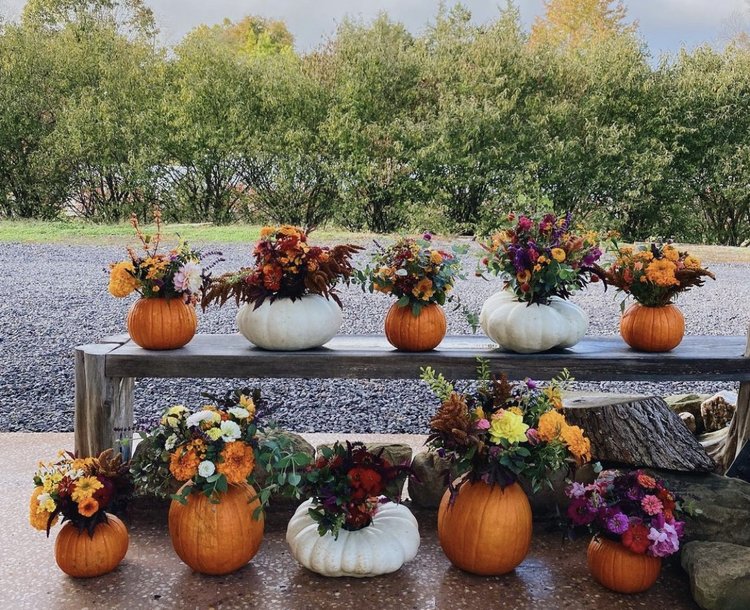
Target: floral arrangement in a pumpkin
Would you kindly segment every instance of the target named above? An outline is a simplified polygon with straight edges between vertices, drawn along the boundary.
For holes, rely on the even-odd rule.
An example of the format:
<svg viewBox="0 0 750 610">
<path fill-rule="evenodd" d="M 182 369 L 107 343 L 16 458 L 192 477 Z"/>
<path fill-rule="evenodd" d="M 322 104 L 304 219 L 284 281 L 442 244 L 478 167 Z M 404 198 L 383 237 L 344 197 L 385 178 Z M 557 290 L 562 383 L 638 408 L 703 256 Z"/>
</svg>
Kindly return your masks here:
<svg viewBox="0 0 750 610">
<path fill-rule="evenodd" d="M 511 290 L 518 300 L 529 303 L 548 304 L 552 296 L 568 299 L 572 292 L 600 279 L 594 266 L 602 255 L 597 232 L 589 231 L 579 234 L 574 230 L 572 213 L 568 213 L 563 216 L 553 214 L 533 215 L 510 213 L 488 243 L 483 245 L 488 254 L 481 261 L 490 272 L 504 278 L 506 288 Z"/>
<path fill-rule="evenodd" d="M 382 456 L 383 450 L 371 453 L 362 442 L 348 442 L 344 445 L 338 442 L 329 447 L 322 447 L 315 462 L 306 469 L 301 485 L 303 490 L 310 498 L 297 509 L 287 528 L 287 541 L 295 558 L 307 568 L 327 576 L 372 576 L 395 571 L 416 555 L 420 540 L 416 521 L 408 509 L 399 503 L 403 476 L 411 471 L 407 465 L 393 465 Z"/>
<path fill-rule="evenodd" d="M 272 350 L 302 350 L 320 346 L 329 341 L 337 332 L 342 322 L 341 303 L 335 287 L 340 282 L 347 282 L 354 271 L 350 258 L 362 248 L 352 244 L 325 247 L 309 245 L 306 231 L 288 224 L 277 227 L 264 227 L 253 252 L 254 264 L 235 272 L 226 273 L 212 281 L 204 293 L 202 304 L 204 309 L 211 303 L 216 302 L 221 306 L 232 297 L 240 307 L 237 316 L 237 325 L 241 333 L 252 343 L 261 348 Z"/>
<path fill-rule="evenodd" d="M 203 253 L 190 248 L 186 242 L 182 241 L 174 248 L 165 253 L 159 251 L 162 240 L 162 216 L 160 210 L 154 209 L 153 214 L 156 229 L 153 235 L 144 233 L 141 229 L 136 214 L 131 215 L 131 222 L 143 251 L 141 255 L 128 246 L 128 259 L 110 265 L 109 292 L 114 296 L 120 298 L 126 297 L 135 291 L 145 298 L 177 298 L 187 303 L 195 304 L 199 300 L 201 288 L 209 281 L 209 269 L 221 260 L 214 260 L 210 265 L 203 267 L 200 261 L 209 256 L 220 256 L 218 252 Z"/>
<path fill-rule="evenodd" d="M 115 569 L 125 556 L 128 546 L 128 534 L 124 523 L 112 513 L 122 510 L 131 490 L 128 466 L 122 462 L 122 456 L 108 449 L 97 457 L 79 458 L 69 452 L 61 451 L 56 461 L 40 462 L 33 479 L 35 487 L 30 500 L 30 523 L 36 529 L 46 531 L 48 536 L 52 526 L 57 523 L 61 515 L 64 525 L 55 542 L 55 556 L 58 566 L 68 575 L 76 577 L 90 577 L 102 575 Z"/>
<path fill-rule="evenodd" d="M 535 492 L 558 470 L 580 464 L 590 459 L 590 443 L 581 428 L 567 423 L 562 412 L 562 387 L 568 378 L 565 372 L 544 388 L 530 379 L 510 383 L 504 375 L 491 377 L 487 361 L 479 360 L 479 385 L 471 392 L 456 392 L 452 383 L 428 368 L 423 370 L 422 378 L 442 401 L 431 423 L 427 445 L 454 468 L 446 469 L 447 488 L 440 505 L 438 515 L 438 533 L 442 548 L 452 563 L 463 570 L 482 575 L 498 575 L 506 573 L 521 563 L 528 552 L 532 533 L 531 509 L 526 494 L 517 481 L 522 477 Z M 455 482 L 449 480 L 451 470 L 465 473 Z"/>
<path fill-rule="evenodd" d="M 484 247 L 487 253 L 481 262 L 490 272 L 504 278 L 504 290 L 490 296 L 483 306 L 480 316 L 480 324 L 485 333 L 503 348 L 522 353 L 531 353 L 573 346 L 583 337 L 588 327 L 588 318 L 581 308 L 567 300 L 574 291 L 600 279 L 595 264 L 602 254 L 597 233 L 592 231 L 578 232 L 573 228 L 573 218 L 570 212 L 561 217 L 551 213 L 532 215 L 510 213 L 502 223 L 500 229 Z"/>
<path fill-rule="evenodd" d="M 624 299 L 621 303 L 623 314 L 620 325 L 622 337 L 632 347 L 640 350 L 658 352 L 671 350 L 681 342 L 685 328 L 682 312 L 672 303 L 677 296 L 693 287 L 703 286 L 706 277 L 715 279 L 714 274 L 703 267 L 700 259 L 684 251 L 680 251 L 672 244 L 654 244 L 637 250 L 630 246 L 622 246 L 613 240 L 612 249 L 615 259 L 607 269 L 601 271 L 607 282 L 625 294 L 632 296 L 635 301 L 626 311 Z"/>
<path fill-rule="evenodd" d="M 426 233 L 419 239 L 404 236 L 387 248 L 376 244 L 377 248 L 370 263 L 364 269 L 358 270 L 355 279 L 365 289 L 396 297 L 397 301 L 391 306 L 385 321 L 385 334 L 390 343 L 400 349 L 410 351 L 427 351 L 437 346 L 446 334 L 447 321 L 441 306 L 455 298 L 451 294 L 457 279 L 463 278 L 461 262 L 459 256 L 466 253 L 467 247 L 453 244 L 450 251 L 436 247 L 432 244 L 432 234 Z"/>
<path fill-rule="evenodd" d="M 568 424 L 561 412 L 563 387 L 571 380 L 565 371 L 544 387 L 530 379 L 510 383 L 504 374 L 494 376 L 490 374 L 488 361 L 479 359 L 478 384 L 473 392 L 457 392 L 451 383 L 428 367 L 423 369 L 422 378 L 432 389 L 442 402 L 430 424 L 430 434 L 426 443 L 454 464 L 459 472 L 468 474 L 455 485 L 451 482 L 448 488 L 454 500 L 462 484 L 470 481 L 505 487 L 514 483 L 521 477 L 528 479 L 534 491 L 538 491 L 544 483 L 549 484 L 547 475 L 567 465 L 574 466 L 590 460 L 590 442 L 580 427 Z"/>
<path fill-rule="evenodd" d="M 566 489 L 566 495 L 572 500 L 566 512 L 573 527 L 586 526 L 595 535 L 619 542 L 626 548 L 634 553 L 664 558 L 678 552 L 685 522 L 677 520 L 682 511 L 681 499 L 667 488 L 665 482 L 639 470 L 624 472 L 609 470 L 601 472 L 594 483 L 587 485 L 575 482 Z"/>
</svg>

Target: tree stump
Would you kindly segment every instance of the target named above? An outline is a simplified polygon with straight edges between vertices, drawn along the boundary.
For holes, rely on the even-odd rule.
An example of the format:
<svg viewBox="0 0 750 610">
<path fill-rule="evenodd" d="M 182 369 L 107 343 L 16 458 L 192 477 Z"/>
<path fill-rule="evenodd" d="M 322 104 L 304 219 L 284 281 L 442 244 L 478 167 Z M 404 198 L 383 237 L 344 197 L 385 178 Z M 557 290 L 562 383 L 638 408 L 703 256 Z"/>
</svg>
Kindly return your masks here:
<svg viewBox="0 0 750 610">
<path fill-rule="evenodd" d="M 639 467 L 648 467 L 687 472 L 691 471 L 710 472 L 715 469 L 715 464 L 678 416 L 673 412 L 661 397 L 624 395 L 598 396 L 566 400 L 564 411 L 568 423 L 580 426 L 591 441 L 592 459 Z"/>
</svg>

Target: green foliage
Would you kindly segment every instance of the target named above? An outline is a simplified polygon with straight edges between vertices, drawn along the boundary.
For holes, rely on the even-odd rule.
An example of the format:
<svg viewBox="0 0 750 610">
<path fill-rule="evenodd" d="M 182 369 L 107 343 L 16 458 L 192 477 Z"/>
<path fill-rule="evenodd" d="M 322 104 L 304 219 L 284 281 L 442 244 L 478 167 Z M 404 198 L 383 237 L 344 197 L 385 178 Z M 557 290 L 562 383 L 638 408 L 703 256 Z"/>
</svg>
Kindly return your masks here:
<svg viewBox="0 0 750 610">
<path fill-rule="evenodd" d="M 433 393 L 442 401 L 447 400 L 454 390 L 454 385 L 445 378 L 442 373 L 436 373 L 432 367 L 420 367 L 420 379 L 425 382 Z"/>
</svg>

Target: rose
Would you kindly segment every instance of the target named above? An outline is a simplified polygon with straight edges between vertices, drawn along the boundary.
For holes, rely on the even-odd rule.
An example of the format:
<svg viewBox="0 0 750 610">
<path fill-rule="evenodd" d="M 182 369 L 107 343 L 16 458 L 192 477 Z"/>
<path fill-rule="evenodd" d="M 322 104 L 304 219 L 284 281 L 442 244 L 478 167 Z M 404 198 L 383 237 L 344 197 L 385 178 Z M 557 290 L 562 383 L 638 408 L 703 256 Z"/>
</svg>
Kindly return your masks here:
<svg viewBox="0 0 750 610">
<path fill-rule="evenodd" d="M 216 470 L 215 466 L 213 462 L 208 460 L 204 460 L 199 464 L 198 469 L 198 474 L 202 477 L 207 478 L 214 474 L 215 470 Z"/>
</svg>

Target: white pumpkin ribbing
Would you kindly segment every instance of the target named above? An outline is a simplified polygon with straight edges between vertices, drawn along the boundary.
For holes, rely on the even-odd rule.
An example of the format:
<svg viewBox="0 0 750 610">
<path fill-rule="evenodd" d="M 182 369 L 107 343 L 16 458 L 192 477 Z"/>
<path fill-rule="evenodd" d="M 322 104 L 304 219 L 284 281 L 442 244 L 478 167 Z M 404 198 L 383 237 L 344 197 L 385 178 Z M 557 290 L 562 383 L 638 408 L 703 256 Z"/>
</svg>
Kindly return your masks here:
<svg viewBox="0 0 750 610">
<path fill-rule="evenodd" d="M 303 350 L 321 346 L 332 339 L 337 333 L 342 323 L 342 311 L 336 302 L 315 294 L 308 294 L 294 301 L 287 298 L 275 300 L 272 304 L 268 299 L 256 310 L 254 304 L 244 304 L 238 311 L 236 321 L 239 332 L 252 343 L 264 349 L 279 351 Z"/>
<path fill-rule="evenodd" d="M 551 297 L 549 305 L 529 304 L 525 302 L 520 302 L 511 291 L 502 291 L 489 297 L 483 306 L 480 315 L 480 325 L 487 336 L 505 349 L 520 353 L 532 353 L 544 351 L 557 347 L 565 348 L 574 346 L 585 334 L 588 328 L 588 318 L 584 311 L 576 305 L 557 297 Z"/>
<path fill-rule="evenodd" d="M 293 556 L 301 565 L 321 575 L 333 577 L 347 576 L 352 577 L 369 577 L 393 572 L 416 556 L 420 543 L 417 521 L 409 510 L 401 504 L 389 503 L 380 506 L 369 526 L 355 531 L 341 529 L 337 539 L 330 533 L 320 536 L 317 530 L 318 525 L 309 515 L 308 510 L 312 505 L 312 500 L 308 500 L 299 506 L 288 525 L 286 539 Z"/>
</svg>

